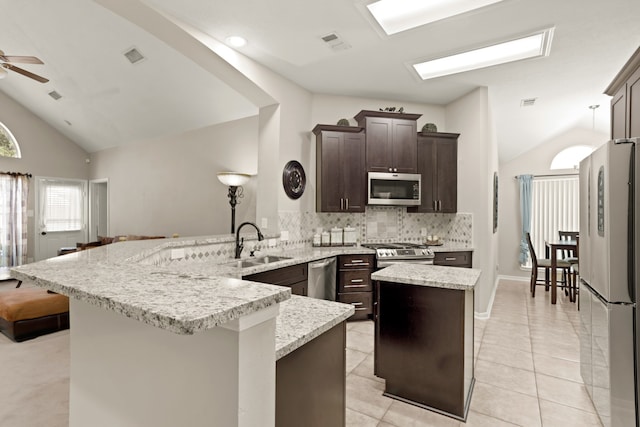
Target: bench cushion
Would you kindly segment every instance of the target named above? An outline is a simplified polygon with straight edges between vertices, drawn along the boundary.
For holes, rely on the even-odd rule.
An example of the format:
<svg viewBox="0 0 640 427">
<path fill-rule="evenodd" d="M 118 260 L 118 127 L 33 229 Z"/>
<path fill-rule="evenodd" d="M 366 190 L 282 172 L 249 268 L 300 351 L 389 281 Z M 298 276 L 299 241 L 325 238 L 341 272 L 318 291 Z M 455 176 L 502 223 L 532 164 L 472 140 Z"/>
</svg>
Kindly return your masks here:
<svg viewBox="0 0 640 427">
<path fill-rule="evenodd" d="M 0 292 L 0 317 L 10 322 L 29 319 L 33 319 L 46 316 L 69 312 L 69 301 L 67 296 L 54 293 L 48 293 L 47 290 L 38 288 L 18 288 L 7 291 Z"/>
</svg>

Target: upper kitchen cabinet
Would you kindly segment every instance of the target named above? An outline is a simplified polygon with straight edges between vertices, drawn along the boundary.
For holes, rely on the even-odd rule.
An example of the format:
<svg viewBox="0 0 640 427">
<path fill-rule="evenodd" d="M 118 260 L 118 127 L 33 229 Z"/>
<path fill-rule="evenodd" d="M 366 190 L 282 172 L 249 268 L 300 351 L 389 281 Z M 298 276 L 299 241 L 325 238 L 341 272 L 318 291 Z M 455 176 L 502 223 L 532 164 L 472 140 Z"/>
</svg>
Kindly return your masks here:
<svg viewBox="0 0 640 427">
<path fill-rule="evenodd" d="M 416 138 L 417 120 L 422 115 L 379 111 L 362 110 L 355 117 L 358 125 L 365 128 L 366 138 L 366 172 L 375 172 L 416 173 L 417 169 L 416 157 L 417 153 L 417 142 Z"/>
<path fill-rule="evenodd" d="M 612 96 L 611 105 L 611 138 L 616 139 L 623 138 L 640 137 L 640 47 L 635 52 L 605 91 L 606 94 Z"/>
<path fill-rule="evenodd" d="M 362 127 L 326 125 L 318 125 L 312 130 L 316 137 L 316 212 L 364 212 L 366 202 L 365 137 Z"/>
<path fill-rule="evenodd" d="M 421 206 L 413 208 L 408 208 L 408 212 L 428 212 L 455 213 L 457 209 L 457 141 L 460 134 L 450 133 L 432 132 L 434 133 L 420 133 L 417 137 L 417 155 L 418 171 L 421 175 Z"/>
</svg>

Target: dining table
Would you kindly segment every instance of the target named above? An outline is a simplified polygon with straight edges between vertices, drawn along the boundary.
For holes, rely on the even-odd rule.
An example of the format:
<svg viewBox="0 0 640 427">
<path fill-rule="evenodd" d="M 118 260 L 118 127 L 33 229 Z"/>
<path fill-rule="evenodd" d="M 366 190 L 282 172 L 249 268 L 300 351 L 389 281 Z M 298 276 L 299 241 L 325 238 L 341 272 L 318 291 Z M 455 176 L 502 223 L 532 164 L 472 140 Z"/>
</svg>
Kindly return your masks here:
<svg viewBox="0 0 640 427">
<path fill-rule="evenodd" d="M 576 254 L 577 248 L 577 240 L 564 240 L 558 239 L 556 240 L 545 240 L 545 258 L 550 259 L 551 267 L 551 303 L 556 305 L 557 299 L 557 271 L 558 251 L 563 250 L 569 250 Z"/>
</svg>

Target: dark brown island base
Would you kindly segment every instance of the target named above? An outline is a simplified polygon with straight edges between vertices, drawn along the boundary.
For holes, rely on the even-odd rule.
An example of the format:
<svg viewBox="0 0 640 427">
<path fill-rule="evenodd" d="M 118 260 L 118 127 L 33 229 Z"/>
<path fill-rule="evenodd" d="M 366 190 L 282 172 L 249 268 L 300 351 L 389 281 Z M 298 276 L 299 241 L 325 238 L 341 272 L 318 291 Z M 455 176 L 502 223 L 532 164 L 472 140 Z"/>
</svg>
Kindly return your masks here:
<svg viewBox="0 0 640 427">
<path fill-rule="evenodd" d="M 480 276 L 480 270 L 403 263 L 394 265 L 371 274 L 376 283 L 377 303 L 374 315 L 375 325 L 375 375 L 386 380 L 384 395 L 464 421 L 466 420 L 474 384 L 474 288 Z"/>
</svg>

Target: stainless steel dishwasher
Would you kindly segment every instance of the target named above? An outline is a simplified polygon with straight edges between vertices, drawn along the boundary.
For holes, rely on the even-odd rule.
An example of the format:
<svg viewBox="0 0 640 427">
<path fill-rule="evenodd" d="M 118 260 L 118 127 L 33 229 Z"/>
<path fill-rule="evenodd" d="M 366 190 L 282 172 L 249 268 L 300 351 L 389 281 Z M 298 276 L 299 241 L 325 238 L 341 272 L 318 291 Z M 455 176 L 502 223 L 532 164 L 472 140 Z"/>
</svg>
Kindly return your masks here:
<svg viewBox="0 0 640 427">
<path fill-rule="evenodd" d="M 309 263 L 308 266 L 308 297 L 334 301 L 336 300 L 336 257 L 332 257 Z"/>
</svg>

